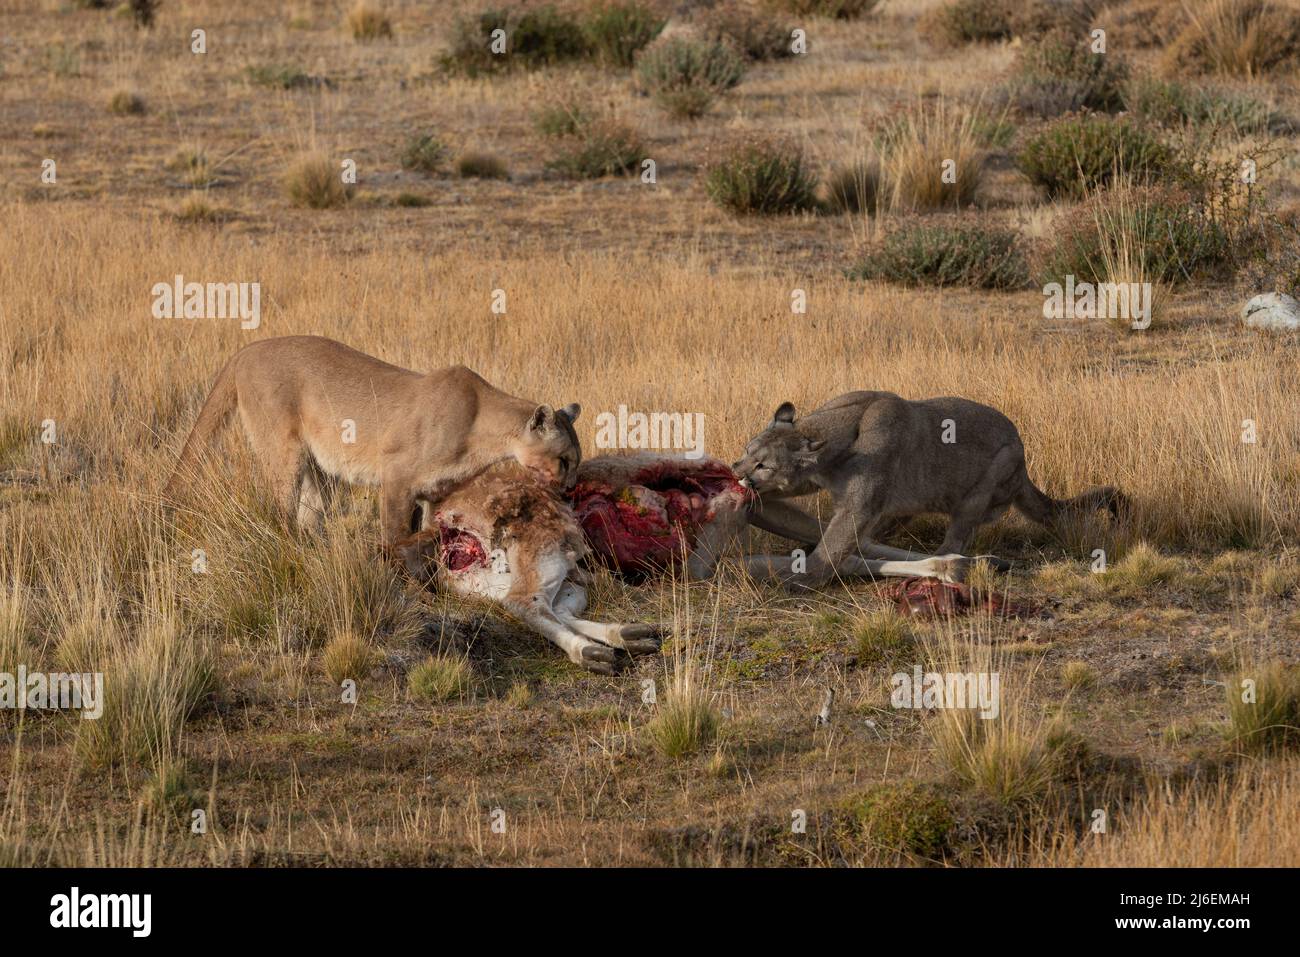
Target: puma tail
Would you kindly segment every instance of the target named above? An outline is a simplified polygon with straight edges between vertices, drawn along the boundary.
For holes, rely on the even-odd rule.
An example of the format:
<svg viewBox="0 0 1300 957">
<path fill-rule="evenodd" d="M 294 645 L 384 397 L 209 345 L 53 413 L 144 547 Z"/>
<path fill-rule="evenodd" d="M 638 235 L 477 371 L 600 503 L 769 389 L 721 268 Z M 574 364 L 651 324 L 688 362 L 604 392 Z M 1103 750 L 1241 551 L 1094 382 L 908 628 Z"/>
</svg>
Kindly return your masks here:
<svg viewBox="0 0 1300 957">
<path fill-rule="evenodd" d="M 175 502 L 183 489 L 187 479 L 193 476 L 202 451 L 211 444 L 218 431 L 225 425 L 237 407 L 237 393 L 232 359 L 219 373 L 194 425 L 185 442 L 176 465 L 163 492 L 165 501 Z"/>
<path fill-rule="evenodd" d="M 1128 508 L 1129 500 L 1122 492 L 1111 486 L 1092 488 L 1070 499 L 1055 499 L 1040 490 L 1025 473 L 1021 492 L 1014 502 L 1017 509 L 1028 518 L 1048 527 L 1064 516 L 1099 510 L 1109 511 L 1116 518 Z"/>
</svg>

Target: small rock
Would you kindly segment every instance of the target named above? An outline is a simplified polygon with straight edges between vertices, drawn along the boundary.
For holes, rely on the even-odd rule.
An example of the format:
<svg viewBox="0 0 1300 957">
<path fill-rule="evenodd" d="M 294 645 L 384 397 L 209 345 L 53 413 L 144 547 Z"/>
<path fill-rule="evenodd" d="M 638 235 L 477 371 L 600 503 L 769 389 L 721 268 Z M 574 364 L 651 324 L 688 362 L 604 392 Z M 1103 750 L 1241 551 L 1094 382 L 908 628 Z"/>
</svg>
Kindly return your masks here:
<svg viewBox="0 0 1300 957">
<path fill-rule="evenodd" d="M 1300 329 L 1300 302 L 1288 295 L 1281 293 L 1267 293 L 1256 296 L 1247 302 L 1242 313 L 1243 323 L 1249 327 L 1277 331 L 1287 331 Z"/>
</svg>

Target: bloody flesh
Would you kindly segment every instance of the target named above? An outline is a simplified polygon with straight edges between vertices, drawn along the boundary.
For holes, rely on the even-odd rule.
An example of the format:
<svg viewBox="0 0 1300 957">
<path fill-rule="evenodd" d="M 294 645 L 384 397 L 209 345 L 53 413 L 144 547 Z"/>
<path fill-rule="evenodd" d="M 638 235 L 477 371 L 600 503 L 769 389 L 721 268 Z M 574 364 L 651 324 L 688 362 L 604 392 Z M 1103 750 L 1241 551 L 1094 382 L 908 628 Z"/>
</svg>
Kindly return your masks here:
<svg viewBox="0 0 1300 957">
<path fill-rule="evenodd" d="M 461 571 L 476 566 L 486 566 L 488 558 L 484 545 L 478 537 L 468 530 L 439 524 L 439 561 L 442 566 L 450 571 Z"/>
<path fill-rule="evenodd" d="M 576 515 L 593 553 L 604 563 L 632 577 L 640 577 L 650 571 L 667 567 L 692 550 L 699 528 L 714 518 L 713 500 L 729 492 L 744 497 L 745 491 L 727 466 L 711 461 L 697 463 L 673 459 L 656 463 L 634 473 L 627 485 L 617 487 L 599 481 L 579 482 L 570 495 Z"/>
</svg>

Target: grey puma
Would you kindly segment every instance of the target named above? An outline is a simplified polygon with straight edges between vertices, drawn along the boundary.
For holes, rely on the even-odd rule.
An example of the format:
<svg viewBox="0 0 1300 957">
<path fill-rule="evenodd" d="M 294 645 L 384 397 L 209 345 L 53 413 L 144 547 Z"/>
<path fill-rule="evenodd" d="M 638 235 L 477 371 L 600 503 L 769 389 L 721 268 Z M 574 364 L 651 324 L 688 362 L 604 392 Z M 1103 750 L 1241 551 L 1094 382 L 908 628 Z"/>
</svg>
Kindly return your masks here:
<svg viewBox="0 0 1300 957">
<path fill-rule="evenodd" d="M 320 524 L 333 479 L 380 487 L 383 542 L 389 548 L 409 534 L 417 502 L 437 503 L 454 488 L 500 462 L 513 458 L 553 483 L 572 486 L 582 456 L 573 424 L 581 409 L 576 404 L 557 410 L 506 394 L 463 365 L 423 374 L 400 368 L 323 337 L 295 336 L 260 340 L 237 352 L 220 372 L 184 446 L 165 495 L 174 499 L 184 477 L 192 473 L 201 450 L 232 415 L 238 413 L 243 429 L 280 505 L 301 524 Z"/>
<path fill-rule="evenodd" d="M 761 499 L 749 518 L 755 526 L 815 545 L 805 573 L 792 583 L 813 588 L 831 579 L 846 559 L 860 555 L 885 558 L 920 557 L 881 546 L 871 540 L 890 523 L 925 513 L 946 513 L 951 519 L 940 553 L 966 554 L 980 525 L 997 520 L 1011 505 L 1032 520 L 1049 526 L 1064 513 L 1103 507 L 1115 513 L 1126 500 L 1112 487 L 1094 489 L 1070 500 L 1055 500 L 1036 487 L 1026 471 L 1023 443 L 1014 424 L 994 408 L 955 396 L 911 401 L 888 392 L 862 391 L 845 394 L 796 420 L 794 406 L 786 401 L 776 410 L 772 423 L 751 441 L 735 470 Z M 835 510 L 823 533 L 815 519 L 779 500 L 825 490 L 831 494 Z"/>
</svg>

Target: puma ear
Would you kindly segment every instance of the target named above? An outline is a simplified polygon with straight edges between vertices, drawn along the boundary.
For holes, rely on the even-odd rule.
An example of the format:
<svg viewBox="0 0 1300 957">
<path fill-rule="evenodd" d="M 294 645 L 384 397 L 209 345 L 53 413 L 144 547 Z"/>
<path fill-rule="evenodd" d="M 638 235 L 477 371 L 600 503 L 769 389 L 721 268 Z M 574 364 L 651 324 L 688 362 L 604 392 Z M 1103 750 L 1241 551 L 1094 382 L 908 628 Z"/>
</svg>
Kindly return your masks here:
<svg viewBox="0 0 1300 957">
<path fill-rule="evenodd" d="M 548 425 L 554 417 L 554 410 L 548 405 L 539 405 L 534 411 L 531 416 L 526 427 L 528 431 L 539 431 Z"/>
<path fill-rule="evenodd" d="M 795 416 L 795 408 L 793 404 L 787 401 L 782 403 L 777 409 L 774 414 L 773 422 L 778 423 L 793 424 Z"/>
<path fill-rule="evenodd" d="M 568 419 L 572 423 L 576 421 L 581 413 L 582 409 L 581 405 L 577 403 L 570 403 L 560 410 Z"/>
</svg>

